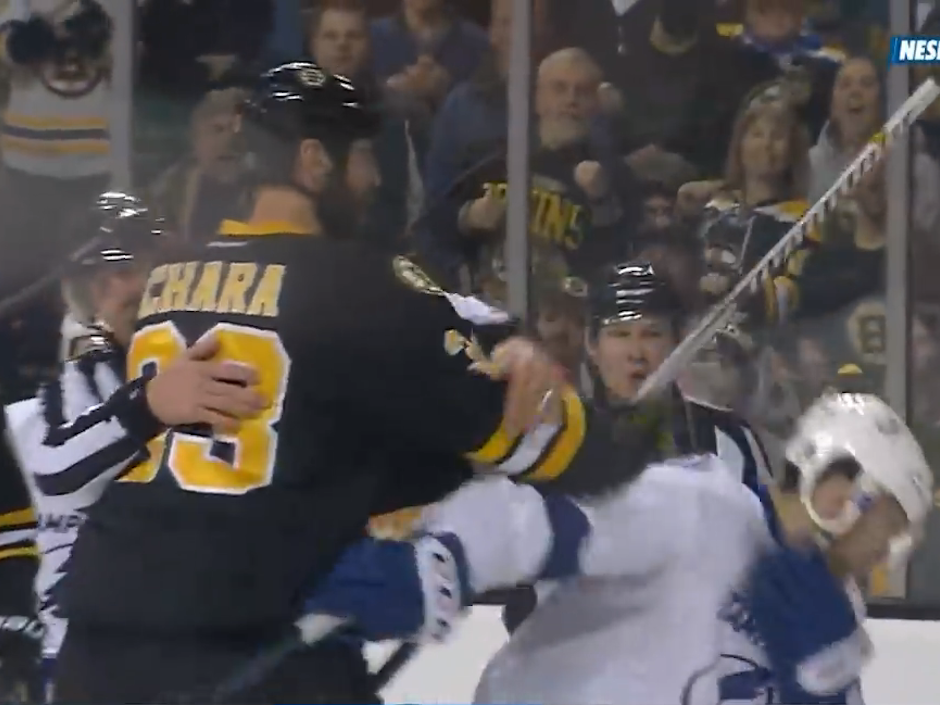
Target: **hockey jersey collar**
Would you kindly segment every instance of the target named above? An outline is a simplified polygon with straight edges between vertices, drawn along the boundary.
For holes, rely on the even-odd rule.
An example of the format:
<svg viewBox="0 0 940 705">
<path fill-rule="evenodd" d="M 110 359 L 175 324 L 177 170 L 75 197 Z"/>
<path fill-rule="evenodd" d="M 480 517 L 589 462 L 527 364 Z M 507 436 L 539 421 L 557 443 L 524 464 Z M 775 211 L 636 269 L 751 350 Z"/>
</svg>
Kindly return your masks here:
<svg viewBox="0 0 940 705">
<path fill-rule="evenodd" d="M 236 236 L 243 237 L 291 234 L 300 235 L 315 235 L 311 231 L 301 228 L 297 224 L 286 221 L 265 221 L 251 224 L 241 221 L 226 219 L 221 222 L 218 233 L 223 236 Z"/>
</svg>

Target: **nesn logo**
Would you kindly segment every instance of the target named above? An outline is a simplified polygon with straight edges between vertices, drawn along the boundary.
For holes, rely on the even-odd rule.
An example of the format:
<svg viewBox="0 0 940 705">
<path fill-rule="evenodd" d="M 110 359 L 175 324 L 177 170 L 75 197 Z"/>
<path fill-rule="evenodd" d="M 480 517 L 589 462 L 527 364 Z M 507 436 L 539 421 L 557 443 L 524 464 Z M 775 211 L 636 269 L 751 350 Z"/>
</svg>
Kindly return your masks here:
<svg viewBox="0 0 940 705">
<path fill-rule="evenodd" d="M 940 63 L 940 37 L 893 36 L 891 40 L 890 51 L 890 63 L 894 64 L 917 63 Z"/>
</svg>

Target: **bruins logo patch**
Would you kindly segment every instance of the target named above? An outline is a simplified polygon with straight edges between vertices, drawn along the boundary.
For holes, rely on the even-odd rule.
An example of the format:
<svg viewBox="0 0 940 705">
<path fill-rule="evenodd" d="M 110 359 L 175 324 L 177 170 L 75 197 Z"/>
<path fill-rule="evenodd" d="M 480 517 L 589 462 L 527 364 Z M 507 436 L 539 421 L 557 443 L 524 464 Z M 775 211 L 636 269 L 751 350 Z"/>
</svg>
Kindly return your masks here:
<svg viewBox="0 0 940 705">
<path fill-rule="evenodd" d="M 433 281 L 423 270 L 410 260 L 402 256 L 396 256 L 393 260 L 393 269 L 396 276 L 402 283 L 415 290 L 424 293 L 441 296 L 445 294 L 444 290 L 437 286 Z"/>
</svg>

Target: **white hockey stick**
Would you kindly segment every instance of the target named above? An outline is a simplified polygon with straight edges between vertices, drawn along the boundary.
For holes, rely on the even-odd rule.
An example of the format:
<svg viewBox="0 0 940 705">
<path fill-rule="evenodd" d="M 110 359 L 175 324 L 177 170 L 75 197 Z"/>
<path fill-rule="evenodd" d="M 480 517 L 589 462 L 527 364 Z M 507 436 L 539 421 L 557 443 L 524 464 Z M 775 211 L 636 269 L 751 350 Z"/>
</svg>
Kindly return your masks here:
<svg viewBox="0 0 940 705">
<path fill-rule="evenodd" d="M 754 267 L 744 276 L 724 299 L 714 306 L 656 370 L 645 380 L 637 394 L 638 402 L 669 385 L 712 339 L 716 333 L 731 321 L 741 300 L 757 293 L 764 280 L 771 275 L 771 270 L 780 267 L 788 256 L 803 242 L 808 232 L 819 225 L 832 213 L 834 206 L 854 189 L 865 175 L 871 172 L 893 142 L 906 133 L 919 115 L 940 96 L 940 88 L 932 79 L 928 79 L 903 103 L 884 125 L 879 133 L 842 173 L 831 187 Z"/>
</svg>

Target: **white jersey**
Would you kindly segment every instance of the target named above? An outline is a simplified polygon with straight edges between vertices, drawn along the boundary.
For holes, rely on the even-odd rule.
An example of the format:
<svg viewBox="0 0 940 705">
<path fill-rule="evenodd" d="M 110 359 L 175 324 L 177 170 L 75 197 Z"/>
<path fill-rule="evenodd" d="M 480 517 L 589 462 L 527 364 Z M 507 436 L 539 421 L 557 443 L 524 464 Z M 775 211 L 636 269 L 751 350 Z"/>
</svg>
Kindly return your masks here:
<svg viewBox="0 0 940 705">
<path fill-rule="evenodd" d="M 105 402 L 121 387 L 124 352 L 111 348 L 99 348 L 63 365 L 58 379 L 43 386 L 36 398 L 17 403 L 7 408 L 9 435 L 33 495 L 39 525 L 37 543 L 41 558 L 36 580 L 36 590 L 40 600 L 40 616 L 46 628 L 43 649 L 45 658 L 57 655 L 65 632 L 65 620 L 58 615 L 56 588 L 63 575 L 63 569 L 88 508 L 99 498 L 110 481 L 139 457 L 143 445 L 130 438 L 118 419 L 109 414 Z"/>
<path fill-rule="evenodd" d="M 757 551 L 771 540 L 759 499 L 713 455 L 689 457 L 648 467 L 630 486 L 603 500 L 584 507 L 593 528 L 581 552 L 581 576 L 561 582 L 537 607 L 488 665 L 476 692 L 476 702 L 537 702 L 545 705 L 579 703 L 643 703 L 647 705 L 715 705 L 718 701 L 718 667 L 721 651 L 721 627 L 716 615 L 740 581 Z M 505 514 L 515 517 L 510 527 L 497 526 L 501 507 L 490 505 L 486 515 L 494 519 L 481 526 L 478 520 L 482 507 L 461 507 L 455 495 L 430 513 L 426 524 L 430 530 L 455 533 L 463 539 L 476 588 L 507 584 L 508 572 L 485 581 L 484 573 L 500 574 L 492 566 L 518 565 L 541 553 L 538 546 L 552 541 L 533 534 L 528 552 L 514 534 L 523 522 L 522 500 L 507 503 Z M 470 534 L 498 534 L 491 537 L 489 550 L 508 556 L 502 562 L 484 554 Z M 475 510 L 477 530 L 466 520 L 458 531 L 448 512 Z M 519 486 L 512 491 L 521 497 L 536 490 Z"/>
</svg>

